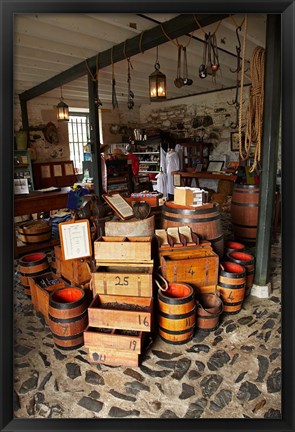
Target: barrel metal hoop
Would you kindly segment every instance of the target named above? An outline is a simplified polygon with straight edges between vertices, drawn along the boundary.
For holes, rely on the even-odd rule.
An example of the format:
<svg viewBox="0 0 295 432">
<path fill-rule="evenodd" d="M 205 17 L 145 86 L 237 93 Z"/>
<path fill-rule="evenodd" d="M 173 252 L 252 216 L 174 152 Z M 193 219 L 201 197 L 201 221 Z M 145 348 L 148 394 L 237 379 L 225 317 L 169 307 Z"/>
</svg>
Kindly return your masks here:
<svg viewBox="0 0 295 432">
<path fill-rule="evenodd" d="M 163 211 L 169 212 L 172 213 L 188 215 L 193 215 L 211 213 L 215 213 L 218 211 L 216 207 L 214 207 L 207 209 L 192 210 L 186 209 L 181 209 L 170 207 L 166 205 L 164 205 Z"/>
<path fill-rule="evenodd" d="M 197 314 L 197 317 L 201 319 L 209 319 L 218 318 L 220 314 L 221 313 L 216 313 L 218 314 L 212 314 L 209 316 L 205 316 Z"/>
<path fill-rule="evenodd" d="M 66 319 L 53 317 L 51 314 L 48 314 L 48 318 L 53 322 L 57 323 L 62 324 L 72 323 L 78 321 L 82 319 L 84 319 L 88 312 L 87 313 L 87 308 L 83 313 L 83 314 L 78 315 L 78 316 Z"/>
<path fill-rule="evenodd" d="M 223 302 L 224 306 L 237 306 L 242 304 L 244 300 L 240 300 L 242 301 L 232 303 L 228 302 Z"/>
<path fill-rule="evenodd" d="M 173 314 L 167 314 L 161 311 L 158 311 L 158 314 L 164 318 L 176 320 L 189 318 L 190 317 L 195 315 L 195 306 L 191 311 L 185 314 L 181 314 L 177 315 Z"/>
<path fill-rule="evenodd" d="M 19 266 L 25 267 L 29 267 L 36 266 L 45 262 L 48 261 L 46 254 L 45 257 L 41 258 L 40 260 L 27 262 L 26 261 L 22 261 L 22 259 L 19 260 Z"/>
<path fill-rule="evenodd" d="M 20 235 L 27 237 L 31 236 L 35 236 L 35 237 L 44 235 L 52 232 L 51 227 L 49 230 L 40 232 L 38 233 L 33 233 L 19 232 Z"/>
<path fill-rule="evenodd" d="M 176 218 L 168 216 L 167 216 L 164 214 L 162 214 L 162 218 L 165 220 L 174 221 L 172 222 L 191 223 L 201 223 L 206 222 L 206 223 L 217 220 L 220 220 L 220 215 L 217 215 L 213 217 L 207 218 L 202 218 L 198 219 L 192 218 Z"/>
<path fill-rule="evenodd" d="M 233 279 L 239 279 L 245 277 L 246 273 L 245 271 L 244 271 L 240 273 L 232 273 L 224 271 L 221 271 L 220 274 L 221 277 L 225 277 Z"/>
<path fill-rule="evenodd" d="M 29 277 L 33 277 L 40 276 L 47 272 L 47 271 L 49 267 L 48 265 L 48 267 L 38 272 L 34 273 L 27 273 L 19 272 L 20 275 L 28 278 Z"/>
<path fill-rule="evenodd" d="M 180 298 L 174 298 L 164 297 L 161 291 L 160 293 L 159 291 L 158 300 L 170 305 L 176 305 L 174 306 L 181 305 L 187 303 L 188 303 L 193 300 L 194 300 L 194 293 L 192 293 L 186 297 Z M 177 299 L 177 303 L 176 301 Z"/>
<path fill-rule="evenodd" d="M 83 332 L 82 332 L 78 334 L 67 336 L 62 336 L 58 335 L 53 332 L 52 333 L 53 337 L 57 338 L 61 340 L 70 340 L 78 338 L 83 336 Z"/>
<path fill-rule="evenodd" d="M 188 333 L 194 329 L 195 325 L 192 326 L 184 330 L 175 331 L 166 329 L 162 328 L 164 327 L 159 326 L 159 330 L 160 330 L 168 334 L 174 335 L 178 335 Z"/>
<path fill-rule="evenodd" d="M 257 209 L 259 205 L 258 204 L 250 203 L 239 203 L 234 201 L 233 200 L 231 204 L 234 205 L 244 207 L 257 207 Z"/>
<path fill-rule="evenodd" d="M 239 185 L 234 187 L 234 190 L 242 188 L 248 190 L 256 189 L 254 190 L 258 192 L 259 192 L 259 188 L 255 185 L 245 185 L 239 184 Z"/>
<path fill-rule="evenodd" d="M 239 285 L 235 285 L 225 284 L 221 282 L 218 282 L 218 286 L 223 288 L 236 289 L 240 289 L 244 288 L 245 283 L 243 283 Z"/>
<path fill-rule="evenodd" d="M 247 225 L 239 224 L 232 222 L 232 226 L 233 225 L 237 227 L 248 228 L 257 228 L 257 225 Z"/>
<path fill-rule="evenodd" d="M 85 293 L 82 288 L 81 290 L 83 294 L 82 296 L 79 300 L 69 303 L 60 303 L 53 300 L 52 301 L 52 297 L 58 290 L 52 292 L 50 296 L 49 303 L 49 305 L 57 309 L 61 310 L 68 309 L 72 309 L 77 307 L 78 306 L 82 305 L 85 301 Z M 60 289 L 64 289 L 66 288 L 62 288 Z"/>
</svg>

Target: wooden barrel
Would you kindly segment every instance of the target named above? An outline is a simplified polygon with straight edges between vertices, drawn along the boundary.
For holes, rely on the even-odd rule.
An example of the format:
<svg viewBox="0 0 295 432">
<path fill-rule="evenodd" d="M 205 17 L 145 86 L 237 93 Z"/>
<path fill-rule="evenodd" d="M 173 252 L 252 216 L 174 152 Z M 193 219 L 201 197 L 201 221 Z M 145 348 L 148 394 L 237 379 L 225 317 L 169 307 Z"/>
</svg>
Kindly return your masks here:
<svg viewBox="0 0 295 432">
<path fill-rule="evenodd" d="M 259 187 L 255 185 L 245 185 L 235 184 L 232 197 L 231 208 L 231 216 L 234 235 L 236 239 L 248 243 L 256 243 L 258 217 L 259 197 Z"/>
<path fill-rule="evenodd" d="M 51 292 L 49 299 L 48 320 L 50 329 L 53 335 L 53 339 L 57 347 L 66 350 L 75 349 L 80 347 L 84 344 L 83 333 L 88 324 L 87 302 L 84 290 L 77 287 L 70 287 L 66 288 L 61 288 Z"/>
<path fill-rule="evenodd" d="M 31 296 L 30 286 L 28 277 L 35 277 L 41 275 L 45 273 L 49 270 L 50 265 L 46 254 L 39 252 L 37 253 L 33 253 L 25 255 L 19 259 L 18 264 L 18 269 L 20 277 L 21 284 L 25 287 L 25 293 L 29 296 Z"/>
<path fill-rule="evenodd" d="M 220 265 L 221 270 L 220 270 L 218 283 L 217 288 L 220 294 L 223 304 L 224 312 L 229 313 L 238 313 L 241 309 L 245 294 L 246 271 L 244 267 L 240 265 L 233 262 L 223 261 Z"/>
<path fill-rule="evenodd" d="M 254 277 L 254 273 L 255 261 L 254 257 L 250 254 L 245 252 L 232 252 L 227 254 L 227 256 L 230 261 L 245 267 L 246 271 L 246 278 L 245 293 L 245 297 L 249 296 L 250 294 L 253 283 Z"/>
<path fill-rule="evenodd" d="M 159 289 L 158 294 L 158 313 L 159 333 L 161 338 L 166 342 L 170 344 L 183 344 L 191 340 L 194 334 L 195 320 L 195 309 L 194 290 L 190 285 L 182 283 L 170 283 L 166 291 Z"/>
<path fill-rule="evenodd" d="M 25 243 L 35 243 L 44 242 L 50 240 L 52 233 L 51 221 L 40 220 L 32 221 L 21 223 L 18 227 L 18 231 L 20 240 Z"/>
<path fill-rule="evenodd" d="M 196 322 L 196 326 L 200 329 L 214 330 L 218 327 L 220 314 L 223 312 L 223 304 L 218 294 L 214 293 L 204 293 L 198 295 L 197 308 Z"/>
<path fill-rule="evenodd" d="M 225 247 L 224 254 L 226 257 L 228 253 L 238 251 L 244 251 L 245 247 L 245 245 L 241 243 L 234 241 L 228 241 L 225 243 Z"/>
<path fill-rule="evenodd" d="M 174 202 L 168 201 L 163 205 L 162 212 L 162 228 L 166 229 L 169 227 L 190 226 L 192 231 L 196 233 L 202 240 L 207 240 L 211 242 L 213 250 L 222 258 L 224 251 L 224 237 L 222 229 L 221 220 L 219 209 L 219 205 L 210 203 L 203 206 L 200 206 L 195 209 L 191 207 L 187 207 L 174 204 Z"/>
</svg>

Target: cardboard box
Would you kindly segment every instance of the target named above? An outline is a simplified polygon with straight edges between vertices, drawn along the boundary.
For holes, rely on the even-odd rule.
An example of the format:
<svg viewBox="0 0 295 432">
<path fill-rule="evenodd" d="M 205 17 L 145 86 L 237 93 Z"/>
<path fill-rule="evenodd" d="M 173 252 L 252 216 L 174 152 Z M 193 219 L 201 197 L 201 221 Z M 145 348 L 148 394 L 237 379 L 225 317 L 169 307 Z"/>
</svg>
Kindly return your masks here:
<svg viewBox="0 0 295 432">
<path fill-rule="evenodd" d="M 193 192 L 192 188 L 184 187 L 175 187 L 174 190 L 174 203 L 177 204 L 186 206 L 188 205 L 192 205 L 193 203 Z"/>
</svg>

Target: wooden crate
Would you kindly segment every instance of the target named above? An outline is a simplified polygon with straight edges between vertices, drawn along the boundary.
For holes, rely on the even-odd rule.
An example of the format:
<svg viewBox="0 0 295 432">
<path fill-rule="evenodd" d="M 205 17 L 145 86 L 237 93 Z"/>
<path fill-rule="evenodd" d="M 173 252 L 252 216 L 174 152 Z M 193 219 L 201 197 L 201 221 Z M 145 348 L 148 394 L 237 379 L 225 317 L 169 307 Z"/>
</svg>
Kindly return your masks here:
<svg viewBox="0 0 295 432">
<path fill-rule="evenodd" d="M 87 283 L 91 281 L 91 276 L 85 259 L 81 258 L 66 260 L 62 260 L 61 248 L 59 245 L 54 247 L 56 266 L 56 273 L 64 278 L 72 284 L 79 286 Z"/>
<path fill-rule="evenodd" d="M 110 349 L 98 349 L 94 347 L 88 347 L 88 361 L 91 363 L 104 364 L 112 366 L 118 366 L 139 367 L 139 354 L 134 352 L 114 350 Z"/>
<path fill-rule="evenodd" d="M 149 265 L 142 267 L 131 267 L 127 269 L 121 267 L 111 266 L 107 266 L 99 267 L 95 273 L 92 273 L 92 283 L 93 295 L 100 294 L 133 296 L 146 297 L 153 297 L 153 265 Z"/>
<path fill-rule="evenodd" d="M 116 236 L 108 237 L 104 236 L 97 239 L 94 243 L 94 255 L 96 262 L 102 264 L 111 262 L 115 263 L 117 262 L 122 263 L 122 261 L 127 262 L 151 262 L 151 237 L 125 237 L 121 236 L 115 237 Z"/>
<path fill-rule="evenodd" d="M 84 332 L 84 346 L 87 348 L 94 348 L 101 351 L 114 350 L 123 351 L 140 354 L 141 353 L 144 334 L 142 331 L 135 331 L 112 329 L 102 329 L 95 327 L 90 327 L 88 326 Z"/>
<path fill-rule="evenodd" d="M 88 309 L 89 327 L 109 328 L 113 328 L 125 330 L 135 330 L 148 332 L 151 331 L 152 325 L 152 315 L 153 299 L 149 297 L 117 296 L 107 295 L 96 295 Z"/>
<path fill-rule="evenodd" d="M 48 319 L 49 298 L 50 292 L 56 289 L 61 288 L 68 286 L 68 284 L 62 279 L 51 272 L 47 272 L 39 276 L 29 278 L 30 289 L 31 293 L 31 297 L 34 308 L 36 311 L 42 313 L 46 320 Z M 52 286 L 50 283 L 50 281 L 56 281 Z M 43 280 L 45 284 L 42 283 Z"/>
<path fill-rule="evenodd" d="M 184 282 L 193 286 L 196 291 L 202 287 L 208 286 L 217 285 L 218 278 L 219 256 L 210 248 L 194 248 L 184 251 L 176 248 L 173 252 L 167 251 L 163 251 L 160 255 L 161 272 L 168 282 Z"/>
</svg>

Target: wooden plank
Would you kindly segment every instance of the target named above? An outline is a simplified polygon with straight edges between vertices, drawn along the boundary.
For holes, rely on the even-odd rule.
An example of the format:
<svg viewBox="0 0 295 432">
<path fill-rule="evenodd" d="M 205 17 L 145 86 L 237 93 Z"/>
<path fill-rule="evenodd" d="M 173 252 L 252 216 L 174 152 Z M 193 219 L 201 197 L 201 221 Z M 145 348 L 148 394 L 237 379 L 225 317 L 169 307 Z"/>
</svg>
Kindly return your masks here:
<svg viewBox="0 0 295 432">
<path fill-rule="evenodd" d="M 92 274 L 92 281 L 93 295 L 100 294 L 133 296 L 152 297 L 153 293 L 153 267 L 128 267 L 128 271 L 121 267 L 103 267 L 96 272 Z"/>
<path fill-rule="evenodd" d="M 84 332 L 84 344 L 86 348 L 94 348 L 101 351 L 110 350 L 127 351 L 125 352 L 141 354 L 142 344 L 144 333 L 140 331 L 141 332 L 132 332 L 138 334 L 131 335 L 125 334 L 121 331 L 116 329 L 110 329 L 109 333 L 101 331 L 99 328 L 91 327 L 88 326 Z"/>
<path fill-rule="evenodd" d="M 144 297 L 120 296 L 100 295 L 96 295 L 88 309 L 89 326 L 93 327 L 108 328 L 113 328 L 125 330 L 135 330 L 148 332 L 151 331 L 152 325 L 152 315 L 153 299 Z M 111 305 L 110 308 L 106 309 L 106 305 Z M 117 308 L 112 309 L 112 305 Z M 142 311 L 144 307 L 146 310 Z"/>
<path fill-rule="evenodd" d="M 92 363 L 105 364 L 113 366 L 121 366 L 138 367 L 139 363 L 139 355 L 136 353 L 124 351 L 115 350 L 107 349 L 98 349 L 95 347 L 90 347 L 89 350 L 88 360 Z"/>
<path fill-rule="evenodd" d="M 102 262 L 109 261 L 113 262 L 125 260 L 126 261 L 142 262 L 151 260 L 151 237 L 128 237 L 122 241 L 123 237 L 118 237 L 119 241 L 117 241 L 116 237 L 101 237 L 94 242 L 94 253 L 95 259 Z"/>
</svg>

